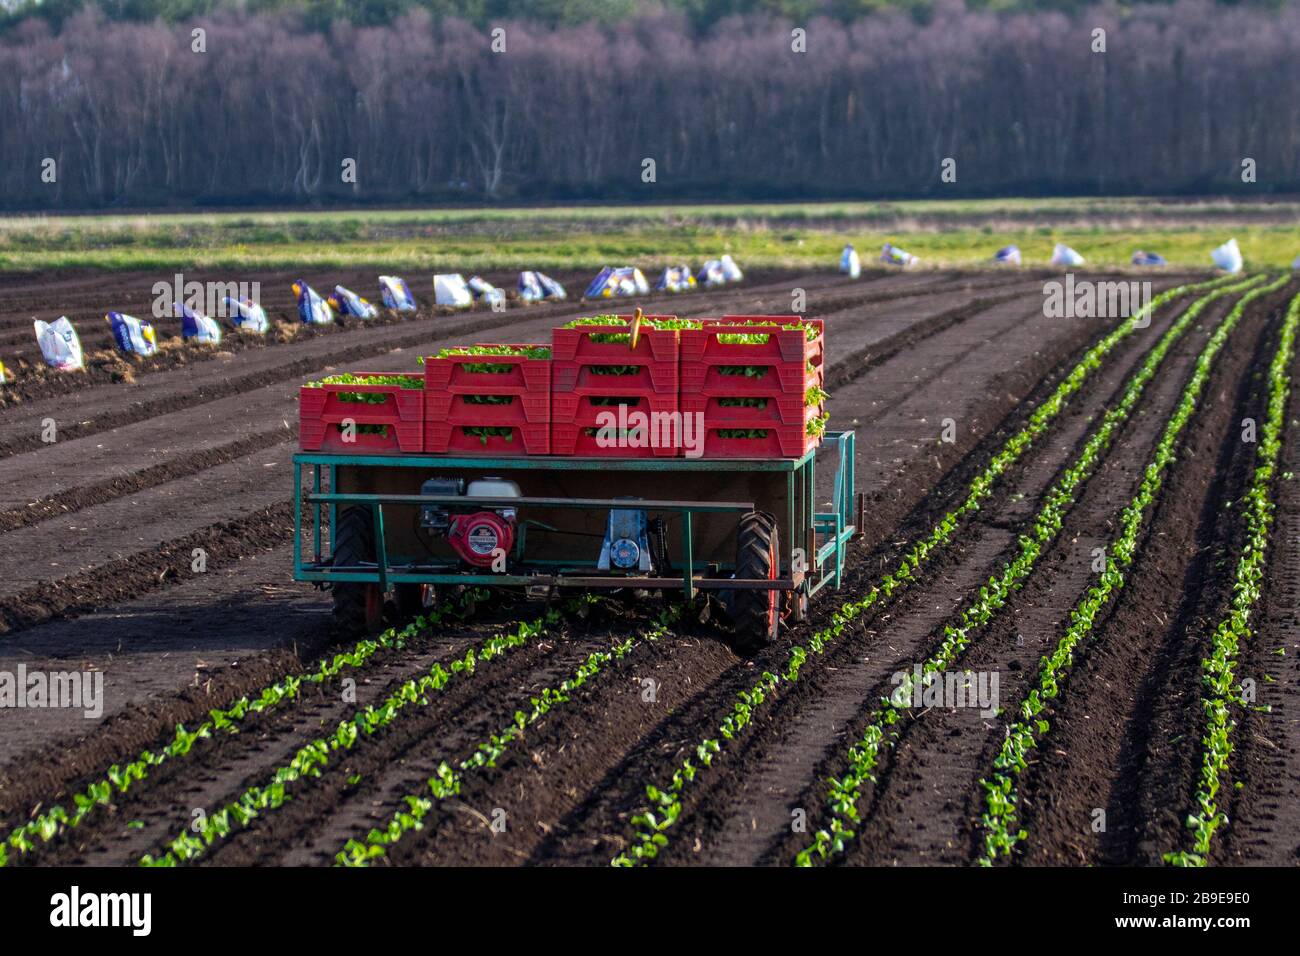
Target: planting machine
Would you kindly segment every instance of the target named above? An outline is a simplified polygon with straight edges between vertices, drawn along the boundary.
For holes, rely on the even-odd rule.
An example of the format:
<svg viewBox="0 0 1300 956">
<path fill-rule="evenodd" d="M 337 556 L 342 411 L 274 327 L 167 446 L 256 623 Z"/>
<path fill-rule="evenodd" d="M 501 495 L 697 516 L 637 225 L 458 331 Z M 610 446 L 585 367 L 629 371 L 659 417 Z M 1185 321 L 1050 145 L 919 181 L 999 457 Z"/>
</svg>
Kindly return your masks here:
<svg viewBox="0 0 1300 956">
<path fill-rule="evenodd" d="M 677 593 L 688 602 L 712 598 L 733 622 L 737 649 L 751 651 L 775 638 L 781 624 L 802 621 L 814 594 L 841 581 L 847 544 L 861 525 L 862 502 L 854 487 L 854 432 L 816 429 L 795 448 L 772 444 L 780 426 L 804 435 L 804 396 L 821 393 L 820 323 L 815 363 L 807 360 L 803 329 L 786 336 L 788 318 L 732 317 L 711 321 L 707 347 L 692 354 L 678 329 L 642 330 L 640 313 L 583 328 L 579 337 L 557 329 L 554 351 L 543 358 L 534 346 L 477 346 L 426 360 L 422 452 L 410 451 L 412 416 L 401 383 L 365 387 L 364 376 L 349 376 L 336 395 L 303 388 L 313 416 L 330 420 L 314 431 L 303 426 L 305 451 L 295 456 L 295 578 L 331 588 L 336 617 L 349 628 L 377 629 L 387 613 L 414 614 L 460 588 L 505 588 L 548 599 L 568 589 Z M 783 335 L 796 344 L 797 377 L 771 375 L 772 400 L 727 401 L 710 412 L 709 376 L 718 362 L 735 362 L 729 341 L 774 340 Z M 696 408 L 702 433 L 694 451 L 623 441 L 602 448 L 595 414 L 618 412 L 620 428 L 637 407 L 680 417 L 680 405 Z M 385 395 L 394 429 L 392 448 L 331 444 L 328 436 L 347 412 L 329 413 L 336 399 L 360 389 L 373 394 L 354 416 L 376 436 L 384 407 L 373 395 Z M 816 510 L 816 468 L 834 468 L 830 511 Z M 585 373 L 615 359 L 627 380 L 611 383 Z M 779 408 L 783 387 L 797 398 Z M 750 369 L 757 368 L 752 350 L 743 355 Z"/>
</svg>

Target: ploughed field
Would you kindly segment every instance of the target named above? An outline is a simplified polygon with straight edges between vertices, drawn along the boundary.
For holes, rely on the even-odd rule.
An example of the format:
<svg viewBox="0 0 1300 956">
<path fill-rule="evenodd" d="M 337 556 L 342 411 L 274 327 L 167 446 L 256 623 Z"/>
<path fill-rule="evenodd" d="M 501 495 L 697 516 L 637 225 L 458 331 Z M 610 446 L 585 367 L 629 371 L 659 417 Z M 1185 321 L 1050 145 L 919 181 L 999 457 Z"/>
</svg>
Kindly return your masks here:
<svg viewBox="0 0 1300 956">
<path fill-rule="evenodd" d="M 480 600 L 469 613 L 450 604 L 363 642 L 332 635 L 327 595 L 290 581 L 297 386 L 330 370 L 402 371 L 438 347 L 484 341 L 541 342 L 553 326 L 606 307 L 573 303 L 417 316 L 317 331 L 292 326 L 286 274 L 255 276 L 280 332 L 254 344 L 230 335 L 221 350 L 176 347 L 138 364 L 103 356 L 85 376 L 26 375 L 0 414 L 0 672 L 102 671 L 103 716 L 88 720 L 80 710 L 0 708 L 0 854 L 3 864 L 759 865 L 1295 863 L 1300 847 L 1300 402 L 1291 391 L 1298 283 L 1269 275 L 1228 279 L 1160 274 L 1147 321 L 1046 317 L 1041 272 L 902 272 L 854 282 L 838 275 L 752 272 L 740 287 L 648 299 L 653 311 L 697 315 L 788 313 L 794 288 L 806 290 L 808 316 L 826 319 L 831 428 L 854 427 L 867 517 L 840 588 L 817 596 L 809 620 L 751 659 L 733 654 L 719 625 L 653 602 Z M 0 277 L 0 342 L 34 362 L 31 318 L 69 314 L 93 354 L 107 308 L 146 314 L 155 275 Z M 304 276 L 319 288 L 339 282 L 367 295 L 373 276 Z"/>
</svg>

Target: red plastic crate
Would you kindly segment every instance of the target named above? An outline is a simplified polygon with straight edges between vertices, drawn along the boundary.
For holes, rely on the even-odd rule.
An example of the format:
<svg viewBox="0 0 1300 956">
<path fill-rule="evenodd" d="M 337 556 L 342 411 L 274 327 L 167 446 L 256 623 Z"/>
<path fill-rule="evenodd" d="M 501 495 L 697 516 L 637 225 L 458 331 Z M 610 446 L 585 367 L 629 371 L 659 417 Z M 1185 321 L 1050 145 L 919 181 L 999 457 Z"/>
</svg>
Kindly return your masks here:
<svg viewBox="0 0 1300 956">
<path fill-rule="evenodd" d="M 698 415 L 703 428 L 704 440 L 702 458 L 797 458 L 820 443 L 820 439 L 806 435 L 807 424 L 823 412 L 825 406 L 806 407 L 802 395 L 761 396 L 768 403 L 763 407 L 723 405 L 721 397 L 702 394 L 681 395 L 681 410 L 683 415 Z M 761 438 L 747 438 L 723 437 L 721 432 L 733 429 L 762 430 L 768 433 Z"/>
<path fill-rule="evenodd" d="M 721 432 L 733 428 L 747 428 L 752 429 L 760 427 L 752 424 L 746 425 L 734 423 L 710 424 L 706 422 L 702 458 L 744 458 L 749 459 L 798 458 L 819 444 L 820 439 L 807 435 L 805 423 L 783 425 L 771 423 L 761 426 L 766 433 L 763 437 L 724 437 Z"/>
<path fill-rule="evenodd" d="M 552 335 L 552 390 L 557 393 L 583 388 L 605 389 L 606 383 L 599 380 L 607 377 L 592 374 L 591 366 L 616 365 L 637 366 L 636 375 L 618 376 L 620 386 L 643 390 L 644 394 L 675 395 L 678 389 L 679 335 L 678 330 L 641 329 L 635 350 L 627 342 L 605 343 L 592 341 L 592 336 L 598 334 L 628 334 L 627 326 L 612 325 L 554 329 Z M 655 316 L 642 317 L 646 319 L 671 319 L 675 316 Z M 592 394 L 621 394 L 602 390 Z M 632 316 L 618 316 L 630 320 Z"/>
<path fill-rule="evenodd" d="M 790 317 L 728 316 L 715 320 L 705 320 L 704 328 L 681 330 L 680 387 L 682 394 L 702 393 L 729 396 L 749 396 L 802 395 L 809 385 L 823 383 L 825 325 L 819 320 L 797 320 Z M 722 366 L 765 366 L 770 370 L 762 377 L 722 375 Z M 764 344 L 731 344 L 720 341 L 719 336 L 732 333 L 769 335 Z M 784 329 L 779 326 L 795 321 L 818 327 L 820 334 L 810 343 L 803 329 Z"/>
<path fill-rule="evenodd" d="M 510 428 L 509 438 L 503 435 L 480 436 L 466 433 L 465 428 L 477 427 L 473 425 L 439 422 L 426 424 L 424 435 L 424 451 L 429 454 L 484 455 L 498 456 L 519 455 L 544 455 L 550 453 L 550 427 L 547 423 L 503 425 L 495 424 L 488 427 Z"/>
<path fill-rule="evenodd" d="M 680 442 L 643 448 L 627 447 L 602 447 L 588 429 L 597 428 L 603 412 L 619 413 L 618 405 L 600 404 L 613 398 L 628 406 L 628 414 L 644 413 L 653 422 L 668 414 L 675 429 L 678 404 L 678 330 L 641 329 L 635 350 L 627 342 L 605 343 L 591 341 L 594 334 L 628 334 L 627 326 L 613 325 L 554 330 L 551 405 L 551 454 L 627 458 L 680 457 Z M 605 365 L 631 366 L 636 370 L 629 375 L 600 375 L 593 368 Z M 654 315 L 644 319 L 670 319 L 674 316 Z"/>
<path fill-rule="evenodd" d="M 469 455 L 549 454 L 551 360 L 504 355 L 458 355 L 441 358 L 428 358 L 425 362 L 425 385 L 424 452 L 432 454 L 451 453 Z M 486 444 L 482 436 L 466 434 L 464 428 L 509 428 L 511 437 L 487 436 Z M 507 404 L 476 404 L 470 401 L 471 396 L 508 396 L 513 400 Z M 510 366 L 507 372 L 469 371 L 468 366 L 476 364 Z M 508 346 L 522 349 L 539 347 L 525 344 Z"/>
<path fill-rule="evenodd" d="M 331 384 L 300 388 L 300 450 L 360 454 L 401 454 L 420 453 L 423 443 L 424 395 L 422 391 L 394 385 Z M 359 426 L 379 425 L 388 426 L 386 435 L 357 432 L 354 442 L 343 441 L 342 426 L 347 419 Z M 382 394 L 386 397 L 383 403 L 346 402 L 339 399 L 340 393 Z M 360 372 L 357 376 L 394 374 Z"/>
<path fill-rule="evenodd" d="M 520 399 L 515 405 L 522 411 L 526 422 L 541 423 L 549 420 L 551 377 L 551 362 L 547 359 L 535 359 L 518 356 L 457 355 L 444 358 L 425 358 L 425 391 L 427 396 L 438 396 L 436 409 L 441 412 L 444 404 L 450 405 L 453 397 L 471 395 L 509 395 Z M 508 372 L 470 372 L 467 367 L 476 364 L 511 366 Z M 538 345 L 509 345 L 514 348 L 538 348 Z"/>
<path fill-rule="evenodd" d="M 553 455 L 605 458 L 645 458 L 682 457 L 682 449 L 676 445 L 665 447 L 659 446 L 633 447 L 626 445 L 602 447 L 597 436 L 587 432 L 596 425 L 573 423 L 565 424 L 551 423 L 551 451 Z"/>
</svg>

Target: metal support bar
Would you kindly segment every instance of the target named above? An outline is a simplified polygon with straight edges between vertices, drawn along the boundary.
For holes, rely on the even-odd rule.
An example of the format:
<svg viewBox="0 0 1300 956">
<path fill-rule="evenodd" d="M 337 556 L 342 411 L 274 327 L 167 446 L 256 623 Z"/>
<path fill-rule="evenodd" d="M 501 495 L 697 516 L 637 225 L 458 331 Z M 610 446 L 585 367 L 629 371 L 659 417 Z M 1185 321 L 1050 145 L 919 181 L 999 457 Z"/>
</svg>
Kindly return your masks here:
<svg viewBox="0 0 1300 956">
<path fill-rule="evenodd" d="M 373 529 L 374 527 L 376 555 L 378 567 L 380 592 L 385 594 L 388 590 L 388 576 L 386 548 L 384 529 L 383 506 L 379 502 L 371 505 Z"/>
<path fill-rule="evenodd" d="M 693 540 L 692 513 L 688 510 L 683 513 L 682 522 L 684 565 L 684 571 L 683 575 L 685 598 L 688 602 L 694 599 L 695 593 L 695 576 L 693 570 Z"/>
<path fill-rule="evenodd" d="M 410 505 L 442 504 L 470 507 L 518 507 L 527 506 L 582 509 L 623 508 L 633 507 L 645 511 L 687 511 L 701 513 L 724 513 L 753 511 L 753 502 L 687 502 L 621 498 L 594 499 L 534 497 L 519 497 L 377 494 L 345 493 L 315 493 L 309 496 L 308 501 L 319 503 Z"/>
</svg>

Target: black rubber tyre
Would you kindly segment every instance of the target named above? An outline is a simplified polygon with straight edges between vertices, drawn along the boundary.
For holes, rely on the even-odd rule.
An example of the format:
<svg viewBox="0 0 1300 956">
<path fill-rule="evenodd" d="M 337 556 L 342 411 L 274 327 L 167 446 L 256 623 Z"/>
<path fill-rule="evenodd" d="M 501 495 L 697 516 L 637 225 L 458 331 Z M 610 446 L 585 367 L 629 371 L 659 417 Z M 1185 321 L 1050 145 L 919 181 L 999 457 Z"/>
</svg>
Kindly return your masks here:
<svg viewBox="0 0 1300 956">
<path fill-rule="evenodd" d="M 377 585 L 346 582 L 332 585 L 333 615 L 336 626 L 345 633 L 374 633 L 383 626 L 383 597 Z M 366 508 L 348 507 L 338 512 L 337 525 L 332 536 L 332 562 L 335 567 L 352 567 L 376 561 L 372 517 Z"/>
<path fill-rule="evenodd" d="M 751 654 L 771 644 L 778 635 L 780 623 L 780 591 L 736 588 L 732 593 L 731 614 L 735 630 L 733 646 L 738 653 Z M 762 512 L 750 512 L 742 516 L 737 531 L 736 578 L 758 578 L 775 580 L 779 575 L 779 544 L 776 520 L 772 515 Z"/>
</svg>

